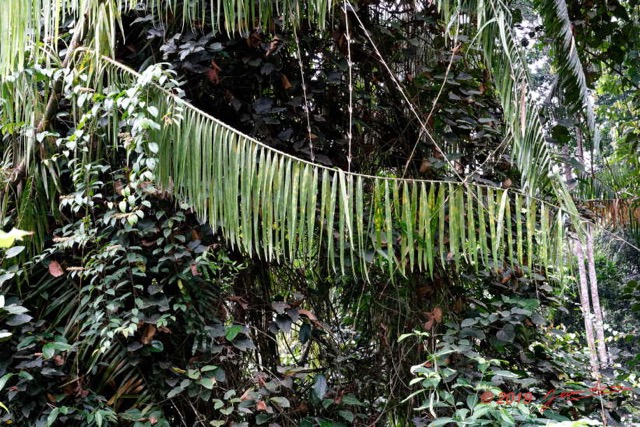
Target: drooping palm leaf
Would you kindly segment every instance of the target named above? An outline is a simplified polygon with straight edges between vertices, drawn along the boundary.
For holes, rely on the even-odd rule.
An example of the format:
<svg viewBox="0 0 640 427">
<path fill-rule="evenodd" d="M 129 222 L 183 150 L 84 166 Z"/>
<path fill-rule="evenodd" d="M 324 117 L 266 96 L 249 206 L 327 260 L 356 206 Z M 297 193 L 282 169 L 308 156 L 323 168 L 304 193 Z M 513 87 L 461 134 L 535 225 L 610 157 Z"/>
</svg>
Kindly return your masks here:
<svg viewBox="0 0 640 427">
<path fill-rule="evenodd" d="M 542 127 L 539 118 L 539 112 L 531 96 L 532 91 L 526 63 L 521 55 L 518 42 L 512 30 L 510 11 L 502 2 L 491 0 L 480 0 L 465 2 L 458 8 L 452 8 L 450 2 L 442 0 L 437 3 L 447 23 L 458 14 L 464 14 L 471 17 L 475 23 L 475 37 L 482 50 L 487 65 L 492 74 L 504 112 L 507 135 L 512 141 L 512 156 L 522 174 L 522 188 L 529 194 L 534 194 L 541 190 L 549 190 L 552 184 L 547 175 L 551 168 L 551 151 L 544 140 Z"/>
<path fill-rule="evenodd" d="M 360 175 L 307 162 L 276 150 L 230 127 L 174 95 L 154 86 L 149 86 L 149 102 L 168 115 L 163 129 L 151 132 L 152 140 L 160 145 L 157 176 L 159 182 L 181 199 L 191 204 L 200 217 L 209 221 L 233 246 L 249 255 L 272 261 L 308 260 L 318 256 L 325 257 L 332 270 L 366 276 L 372 264 L 393 274 L 419 270 L 433 274 L 438 258 L 444 268 L 458 268 L 466 262 L 477 265 L 481 262 L 498 266 L 511 259 L 512 247 L 519 246 L 529 265 L 538 262 L 554 266 L 563 252 L 550 249 L 562 245 L 563 216 L 557 208 L 540 201 L 536 202 L 514 191 L 456 182 L 422 181 Z M 134 71 L 110 59 L 101 57 L 102 71 L 93 73 L 95 88 L 104 81 L 119 82 L 141 78 Z M 535 228 L 541 218 L 548 228 Z M 527 233 L 511 234 L 514 229 L 525 229 Z M 519 215 L 511 215 L 512 206 L 518 211 Z"/>
<path fill-rule="evenodd" d="M 546 35 L 553 40 L 559 85 L 563 92 L 563 99 L 564 103 L 572 114 L 584 116 L 589 133 L 593 135 L 595 126 L 593 106 L 589 96 L 584 69 L 579 57 L 565 0 L 536 0 L 536 6 L 543 19 Z"/>
</svg>

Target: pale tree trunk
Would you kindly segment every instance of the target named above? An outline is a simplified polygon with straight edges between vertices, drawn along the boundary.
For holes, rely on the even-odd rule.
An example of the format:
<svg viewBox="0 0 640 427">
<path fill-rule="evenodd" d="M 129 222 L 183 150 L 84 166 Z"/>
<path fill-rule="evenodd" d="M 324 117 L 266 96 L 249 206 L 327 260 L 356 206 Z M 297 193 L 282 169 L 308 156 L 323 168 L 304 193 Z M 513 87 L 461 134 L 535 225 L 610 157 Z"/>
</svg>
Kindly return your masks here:
<svg viewBox="0 0 640 427">
<path fill-rule="evenodd" d="M 605 367 L 609 365 L 609 357 L 607 353 L 607 345 L 604 339 L 604 322 L 600 305 L 600 296 L 598 293 L 598 279 L 596 273 L 595 259 L 593 255 L 593 227 L 587 224 L 586 229 L 587 238 L 586 243 L 587 247 L 586 254 L 589 271 L 589 288 L 591 296 L 591 306 L 588 305 L 589 301 L 589 296 L 585 295 L 590 314 L 593 307 L 593 314 L 595 317 L 595 322 L 593 322 L 595 329 L 597 349 L 601 367 Z M 584 151 L 582 134 L 582 130 L 576 126 L 576 141 L 580 163 L 584 164 Z"/>
<path fill-rule="evenodd" d="M 581 308 L 584 318 L 585 330 L 590 359 L 591 370 L 595 378 L 600 378 L 598 356 L 596 350 L 593 323 L 589 299 L 589 288 L 587 274 L 585 266 L 585 261 L 583 247 L 578 238 L 575 242 L 576 254 L 578 260 L 579 280 L 579 293 L 581 304 Z"/>
<path fill-rule="evenodd" d="M 595 331 L 597 340 L 596 343 L 601 366 L 605 367 L 609 365 L 609 359 L 606 346 L 604 331 L 604 326 L 603 315 L 600 304 L 594 255 L 593 232 L 593 227 L 589 226 L 587 230 L 587 261 L 589 272 L 589 276 L 591 300 L 593 310 L 595 317 Z"/>
</svg>

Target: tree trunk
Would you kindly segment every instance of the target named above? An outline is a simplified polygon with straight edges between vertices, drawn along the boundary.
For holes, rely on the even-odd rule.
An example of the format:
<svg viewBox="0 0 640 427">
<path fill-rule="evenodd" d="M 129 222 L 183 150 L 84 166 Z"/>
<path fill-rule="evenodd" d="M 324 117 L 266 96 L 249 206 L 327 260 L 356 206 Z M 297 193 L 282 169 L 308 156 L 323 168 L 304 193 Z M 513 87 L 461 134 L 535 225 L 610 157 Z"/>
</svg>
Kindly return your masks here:
<svg viewBox="0 0 640 427">
<path fill-rule="evenodd" d="M 593 227 L 589 227 L 587 230 L 587 260 L 589 272 L 589 276 L 591 299 L 592 306 L 595 317 L 595 331 L 597 340 L 596 343 L 601 366 L 606 367 L 609 363 L 609 359 L 606 346 L 604 331 L 604 326 L 603 315 L 600 304 L 594 255 L 593 244 Z"/>
<path fill-rule="evenodd" d="M 585 266 L 585 253 L 579 238 L 576 241 L 576 253 L 578 260 L 580 287 L 580 292 L 581 308 L 583 313 L 585 324 L 585 332 L 587 336 L 587 343 L 589 348 L 592 370 L 597 379 L 599 376 L 599 366 L 603 367 L 608 365 L 608 361 L 603 327 L 602 316 L 597 289 L 597 281 L 593 253 L 592 229 L 588 226 L 586 228 L 587 242 L 587 260 L 589 267 L 589 278 Z M 582 130 L 576 126 L 577 157 L 582 164 L 584 164 L 583 140 Z M 565 174 L 568 181 L 572 180 L 572 172 L 568 162 L 565 165 Z M 596 342 L 594 332 L 594 314 L 591 308 L 591 304 L 593 304 L 595 315 L 595 332 L 598 338 L 596 347 Z M 589 290 L 591 290 L 591 302 L 589 296 L 590 294 Z"/>
<path fill-rule="evenodd" d="M 598 358 L 596 350 L 592 315 L 590 309 L 588 280 L 584 260 L 584 253 L 582 245 L 578 238 L 575 242 L 576 254 L 578 259 L 579 281 L 579 294 L 581 303 L 581 307 L 584 319 L 586 338 L 588 346 L 592 373 L 596 379 L 600 377 Z"/>
</svg>

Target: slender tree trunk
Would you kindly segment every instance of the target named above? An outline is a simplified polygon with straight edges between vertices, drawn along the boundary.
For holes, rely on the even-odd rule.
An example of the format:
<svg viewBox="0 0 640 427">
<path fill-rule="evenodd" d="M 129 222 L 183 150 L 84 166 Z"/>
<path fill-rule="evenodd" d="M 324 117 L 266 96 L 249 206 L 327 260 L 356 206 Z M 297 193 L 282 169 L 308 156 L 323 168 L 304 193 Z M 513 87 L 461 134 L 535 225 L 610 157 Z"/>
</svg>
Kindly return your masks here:
<svg viewBox="0 0 640 427">
<path fill-rule="evenodd" d="M 587 239 L 586 243 L 587 247 L 586 254 L 589 271 L 589 288 L 591 296 L 591 306 L 589 306 L 589 295 L 585 294 L 589 313 L 593 312 L 596 321 L 591 323 L 595 326 L 595 332 L 598 358 L 600 362 L 600 366 L 604 367 L 609 365 L 609 358 L 607 352 L 607 345 L 604 339 L 604 323 L 602 313 L 600 306 L 600 296 L 598 293 L 598 279 L 596 273 L 596 269 L 595 260 L 593 254 L 593 230 L 589 224 L 586 228 Z M 580 163 L 584 164 L 584 147 L 582 134 L 582 130 L 576 126 L 576 141 Z M 584 259 L 585 252 L 581 255 Z M 582 244 L 578 243 L 582 249 Z M 582 262 L 580 266 L 585 266 Z"/>
<path fill-rule="evenodd" d="M 583 312 L 585 323 L 585 332 L 587 336 L 587 342 L 590 353 L 590 357 L 593 373 L 599 378 L 599 367 L 603 367 L 608 365 L 608 361 L 602 318 L 597 287 L 597 279 L 594 262 L 592 232 L 591 227 L 586 226 L 586 243 L 587 247 L 586 255 L 589 268 L 588 277 L 585 267 L 585 252 L 579 239 L 576 242 L 576 252 L 578 259 L 579 266 L 581 307 Z M 580 162 L 584 165 L 584 154 L 582 130 L 577 126 L 576 129 L 577 156 Z M 572 170 L 567 162 L 564 170 L 568 180 L 572 180 Z M 597 337 L 597 349 L 596 346 L 596 335 Z"/>
<path fill-rule="evenodd" d="M 596 343 L 601 366 L 605 367 L 609 365 L 609 359 L 606 346 L 604 331 L 604 326 L 603 315 L 600 304 L 594 255 L 593 240 L 593 230 L 591 226 L 587 230 L 587 260 L 589 275 L 591 301 L 595 318 L 595 331 L 597 340 Z"/>
<path fill-rule="evenodd" d="M 583 144 L 582 129 L 576 125 L 575 129 L 576 133 L 576 140 L 577 144 L 578 156 L 582 164 L 583 163 L 584 165 L 584 151 Z"/>
<path fill-rule="evenodd" d="M 567 145 L 566 145 L 564 146 L 563 147 L 563 156 L 565 160 L 565 167 L 564 169 L 565 179 L 567 183 L 571 181 L 572 179 L 572 172 L 571 167 L 569 164 L 569 150 Z"/>
<path fill-rule="evenodd" d="M 583 248 L 581 243 L 577 238 L 575 242 L 576 254 L 578 260 L 579 280 L 579 293 L 581 304 L 581 309 L 583 314 L 585 327 L 586 338 L 589 351 L 591 369 L 594 376 L 596 378 L 600 377 L 598 358 L 596 350 L 593 323 L 592 315 L 590 309 L 588 280 L 585 265 L 585 260 Z"/>
</svg>

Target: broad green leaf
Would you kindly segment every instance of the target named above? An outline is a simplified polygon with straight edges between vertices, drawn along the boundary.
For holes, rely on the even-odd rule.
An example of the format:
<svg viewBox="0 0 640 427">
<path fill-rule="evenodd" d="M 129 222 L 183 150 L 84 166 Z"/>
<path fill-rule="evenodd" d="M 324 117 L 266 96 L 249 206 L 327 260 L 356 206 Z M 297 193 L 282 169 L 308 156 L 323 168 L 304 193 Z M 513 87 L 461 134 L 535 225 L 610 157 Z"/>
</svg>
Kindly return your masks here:
<svg viewBox="0 0 640 427">
<path fill-rule="evenodd" d="M 455 420 L 451 418 L 447 417 L 443 417 L 445 418 L 439 418 L 432 422 L 427 426 L 432 427 L 436 427 L 445 426 L 451 423 L 455 422 Z"/>
<path fill-rule="evenodd" d="M 284 397 L 278 396 L 274 396 L 269 398 L 269 400 L 275 403 L 282 408 L 289 408 L 290 404 L 289 400 Z"/>
<path fill-rule="evenodd" d="M 8 373 L 0 377 L 0 391 L 2 391 L 8 380 L 16 374 L 10 373 Z"/>
<path fill-rule="evenodd" d="M 232 341 L 236 338 L 239 333 L 243 331 L 244 327 L 240 325 L 233 325 L 229 327 L 228 326 L 225 337 L 228 341 Z"/>
<path fill-rule="evenodd" d="M 6 250 L 5 254 L 5 258 L 9 259 L 14 257 L 20 254 L 25 248 L 25 246 L 13 246 Z"/>
<path fill-rule="evenodd" d="M 348 394 L 343 396 L 342 401 L 341 403 L 345 405 L 365 406 L 365 404 L 359 400 L 353 395 L 352 394 Z"/>
<path fill-rule="evenodd" d="M 355 416 L 353 413 L 353 412 L 346 410 L 339 410 L 338 413 L 339 416 L 344 419 L 348 422 L 350 423 L 354 421 L 355 417 Z"/>
<path fill-rule="evenodd" d="M 209 377 L 203 377 L 196 382 L 208 390 L 212 390 L 216 383 L 216 382 L 215 378 Z"/>
<path fill-rule="evenodd" d="M 47 426 L 52 426 L 55 422 L 56 421 L 60 411 L 60 409 L 56 407 L 54 407 L 51 411 L 47 417 Z"/>
</svg>

